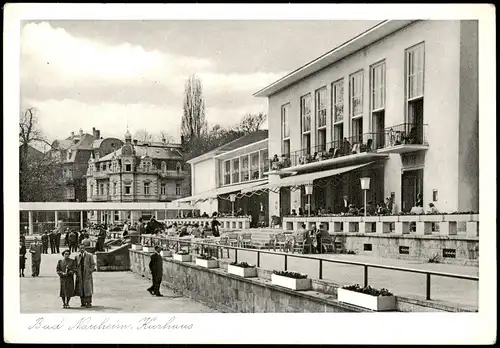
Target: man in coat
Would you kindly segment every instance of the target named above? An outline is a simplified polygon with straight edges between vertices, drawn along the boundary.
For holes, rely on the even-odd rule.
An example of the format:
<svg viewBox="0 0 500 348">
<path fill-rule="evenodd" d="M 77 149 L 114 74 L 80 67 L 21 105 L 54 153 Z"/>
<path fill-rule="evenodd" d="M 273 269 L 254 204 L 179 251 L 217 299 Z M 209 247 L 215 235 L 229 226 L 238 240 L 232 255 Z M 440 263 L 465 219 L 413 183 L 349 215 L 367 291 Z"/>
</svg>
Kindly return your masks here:
<svg viewBox="0 0 500 348">
<path fill-rule="evenodd" d="M 39 242 L 37 237 L 34 237 L 34 242 L 30 245 L 29 252 L 31 253 L 32 263 L 32 276 L 35 277 L 39 276 L 41 260 L 42 249 L 42 245 Z"/>
<path fill-rule="evenodd" d="M 47 254 L 48 253 L 49 237 L 46 231 L 42 234 L 41 238 L 42 244 L 42 252 L 43 254 Z"/>
<path fill-rule="evenodd" d="M 88 253 L 82 244 L 79 248 L 80 249 L 79 253 L 76 255 L 75 259 L 77 267 L 76 268 L 76 278 L 75 291 L 78 296 L 80 296 L 81 302 L 81 307 L 85 307 L 89 308 L 92 306 L 93 284 L 93 273 L 96 269 L 95 268 L 95 263 L 92 254 Z"/>
<path fill-rule="evenodd" d="M 55 245 L 56 253 L 60 254 L 60 246 L 62 235 L 61 228 L 62 226 L 58 227 L 58 228 L 56 232 L 55 241 Z"/>
<path fill-rule="evenodd" d="M 54 230 L 52 230 L 49 235 L 49 239 L 51 251 L 51 254 L 55 254 L 56 252 L 55 244 L 56 242 L 56 234 Z"/>
<path fill-rule="evenodd" d="M 78 241 L 78 236 L 76 231 L 71 231 L 71 232 L 69 235 L 69 244 L 70 252 L 75 252 L 77 251 Z"/>
<path fill-rule="evenodd" d="M 160 246 L 155 246 L 155 253 L 152 254 L 149 266 L 152 276 L 152 286 L 146 290 L 151 293 L 149 294 L 156 296 L 161 297 L 163 296 L 160 292 L 160 288 L 162 277 L 163 272 L 162 267 L 163 260 L 160 254 L 161 248 Z"/>
</svg>

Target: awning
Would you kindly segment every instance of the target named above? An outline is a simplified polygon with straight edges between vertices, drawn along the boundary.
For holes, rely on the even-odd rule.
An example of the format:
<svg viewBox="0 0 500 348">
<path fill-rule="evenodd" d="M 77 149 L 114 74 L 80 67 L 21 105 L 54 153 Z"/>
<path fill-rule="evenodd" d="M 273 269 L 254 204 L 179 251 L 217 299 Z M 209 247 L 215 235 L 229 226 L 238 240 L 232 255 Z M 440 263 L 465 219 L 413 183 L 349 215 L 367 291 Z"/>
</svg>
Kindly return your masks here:
<svg viewBox="0 0 500 348">
<path fill-rule="evenodd" d="M 316 172 L 299 175 L 295 175 L 291 176 L 281 179 L 278 183 L 261 185 L 254 187 L 241 190 L 242 194 L 258 190 L 267 190 L 276 192 L 282 187 L 299 186 L 308 184 L 312 184 L 314 180 L 328 177 L 344 173 L 364 167 L 375 162 L 370 162 L 363 164 L 345 167 L 323 171 Z"/>
<path fill-rule="evenodd" d="M 235 185 L 227 186 L 212 190 L 201 193 L 200 194 L 180 199 L 174 201 L 174 203 L 192 202 L 205 201 L 211 198 L 217 198 L 217 196 L 236 192 L 244 190 L 250 190 L 254 187 L 265 185 L 268 183 L 268 179 L 255 182 L 246 183 Z"/>
</svg>

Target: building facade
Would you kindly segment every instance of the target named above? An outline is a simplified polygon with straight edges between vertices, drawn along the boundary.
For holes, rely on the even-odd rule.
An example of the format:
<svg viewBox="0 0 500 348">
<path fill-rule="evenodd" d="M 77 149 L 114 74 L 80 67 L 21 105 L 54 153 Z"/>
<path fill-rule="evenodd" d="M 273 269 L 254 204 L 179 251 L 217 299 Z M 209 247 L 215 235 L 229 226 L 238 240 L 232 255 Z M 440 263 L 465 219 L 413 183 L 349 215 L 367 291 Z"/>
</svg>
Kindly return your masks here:
<svg viewBox="0 0 500 348">
<path fill-rule="evenodd" d="M 258 215 L 262 205 L 267 217 L 267 193 L 260 195 L 253 194 L 241 195 L 242 189 L 254 187 L 267 183 L 267 178 L 264 174 L 268 172 L 268 130 L 260 130 L 256 132 L 242 137 L 202 155 L 187 161 L 191 166 L 191 179 L 192 195 L 176 202 L 192 202 L 193 207 L 203 213 L 210 215 L 215 212 L 226 213 L 232 213 L 233 207 L 235 211 L 241 208 L 245 214 L 252 215 L 254 221 L 258 219 Z M 230 201 L 233 193 L 234 202 Z"/>
<path fill-rule="evenodd" d="M 99 155 L 103 156 L 110 153 L 123 145 L 122 141 L 116 138 L 107 138 L 103 139 L 100 135 L 100 131 L 93 128 L 93 134 L 84 133 L 81 129 L 77 135 L 72 131 L 71 136 L 63 140 L 57 140 L 52 143 L 51 156 L 57 160 L 61 167 L 61 176 L 60 180 L 63 187 L 64 196 L 64 200 L 76 202 L 85 202 L 87 199 L 87 193 L 86 176 L 89 160 L 92 155 Z"/>
<path fill-rule="evenodd" d="M 88 163 L 88 169 L 86 174 L 87 182 L 87 201 L 98 202 L 170 202 L 176 199 L 189 195 L 189 172 L 185 165 L 181 151 L 181 145 L 177 144 L 132 141 L 132 137 L 128 131 L 125 135 L 125 142 L 123 146 L 102 157 L 100 152 L 96 152 L 96 156 L 92 155 Z M 136 220 L 142 216 L 146 218 L 151 217 L 152 213 L 144 212 L 105 212 L 92 212 L 89 218 L 92 222 L 101 223 L 111 223 L 122 222 L 127 219 Z M 100 143 L 100 148 L 108 145 Z"/>
<path fill-rule="evenodd" d="M 398 211 L 409 211 L 415 203 L 418 195 L 422 196 L 424 208 L 432 201 L 441 212 L 478 211 L 479 192 L 478 143 L 478 21 L 435 20 L 423 21 L 385 21 L 258 92 L 254 96 L 269 98 L 269 154 L 284 155 L 285 160 L 268 173 L 270 185 L 283 188 L 269 194 L 270 215 L 287 215 L 292 208 L 305 207 L 307 197 L 304 186 L 296 185 L 305 174 L 314 185 L 311 200 L 312 210 L 327 208 L 335 212 L 342 212 L 344 198 L 359 207 L 363 205 L 363 193 L 360 182 L 360 177 L 371 177 L 371 183 L 367 198 L 375 204 L 383 202 L 385 197 L 392 196 Z"/>
</svg>

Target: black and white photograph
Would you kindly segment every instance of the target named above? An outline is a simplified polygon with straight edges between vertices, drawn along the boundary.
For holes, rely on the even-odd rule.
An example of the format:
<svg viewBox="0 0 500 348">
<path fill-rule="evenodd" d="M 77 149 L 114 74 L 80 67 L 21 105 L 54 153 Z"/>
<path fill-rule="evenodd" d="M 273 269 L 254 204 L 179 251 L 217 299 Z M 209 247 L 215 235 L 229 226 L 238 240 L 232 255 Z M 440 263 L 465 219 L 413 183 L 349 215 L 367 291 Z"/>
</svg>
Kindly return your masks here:
<svg viewBox="0 0 500 348">
<path fill-rule="evenodd" d="M 4 270 L 4 307 L 10 306 L 4 322 L 5 341 L 12 343 L 393 343 L 493 343 L 496 339 L 496 213 L 495 54 L 494 6 L 485 5 L 382 5 L 213 5 L 7 4 L 4 14 Z M 14 244 L 19 244 L 19 273 L 15 273 Z M 19 136 L 17 148 L 13 134 L 17 128 Z"/>
</svg>

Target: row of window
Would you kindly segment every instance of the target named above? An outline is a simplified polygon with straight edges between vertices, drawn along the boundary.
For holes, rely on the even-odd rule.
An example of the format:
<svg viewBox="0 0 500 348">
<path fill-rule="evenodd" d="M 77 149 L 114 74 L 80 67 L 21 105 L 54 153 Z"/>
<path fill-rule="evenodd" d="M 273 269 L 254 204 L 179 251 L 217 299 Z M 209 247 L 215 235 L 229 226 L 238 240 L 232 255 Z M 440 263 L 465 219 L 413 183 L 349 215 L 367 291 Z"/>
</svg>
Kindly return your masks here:
<svg viewBox="0 0 500 348">
<path fill-rule="evenodd" d="M 102 195 L 109 194 L 110 190 L 110 184 L 99 184 L 98 189 L 98 194 Z M 143 183 L 143 195 L 151 195 L 150 187 L 150 183 Z M 132 191 L 132 184 L 124 184 L 124 195 L 130 195 Z M 160 184 L 160 195 L 167 195 L 167 187 L 165 183 Z M 179 196 L 181 195 L 181 185 L 176 183 L 176 195 Z M 113 183 L 113 195 L 118 195 L 117 191 L 118 185 L 117 183 Z M 94 193 L 94 186 L 92 183 L 90 186 L 90 197 L 92 197 Z M 106 186 L 106 191 L 105 189 Z"/>
<path fill-rule="evenodd" d="M 423 98 L 424 88 L 424 43 L 415 46 L 405 50 L 405 83 L 406 95 L 405 99 L 407 106 L 414 100 Z M 363 131 L 363 110 L 364 98 L 363 91 L 364 69 L 351 74 L 348 79 L 349 97 L 349 115 L 351 136 L 361 135 Z M 386 96 L 386 62 L 382 61 L 370 66 L 370 114 L 383 112 L 385 108 Z M 333 126 L 333 141 L 340 141 L 343 137 L 344 105 L 344 78 L 331 83 L 331 114 Z M 323 86 L 315 91 L 315 111 L 318 145 L 326 141 L 327 107 L 327 87 Z M 302 143 L 302 148 L 310 148 L 310 142 L 312 106 L 312 95 L 308 93 L 300 98 L 300 112 Z M 283 145 L 282 153 L 289 153 L 290 147 L 290 103 L 281 106 L 281 130 Z"/>
<path fill-rule="evenodd" d="M 106 163 L 101 163 L 100 166 L 97 166 L 96 169 L 101 171 L 105 171 L 109 169 L 113 172 L 119 172 L 120 166 L 118 162 L 113 162 L 108 164 Z M 142 161 L 140 167 L 143 171 L 147 172 L 153 169 L 153 165 L 151 161 Z M 164 161 L 162 161 L 161 166 L 161 172 L 166 172 L 168 168 L 168 170 L 174 170 L 171 165 L 167 167 L 167 163 Z M 132 172 L 132 167 L 131 162 L 125 161 L 124 166 L 125 164 L 125 172 Z M 179 172 L 182 170 L 182 164 L 179 162 L 177 162 L 175 168 L 176 171 Z M 89 165 L 89 174 L 92 175 L 93 173 L 93 167 Z"/>
<path fill-rule="evenodd" d="M 223 177 L 221 181 L 225 185 L 256 180 L 263 178 L 263 174 L 269 170 L 268 165 L 268 149 L 257 151 L 230 159 L 224 161 L 222 166 L 223 170 Z"/>
</svg>

